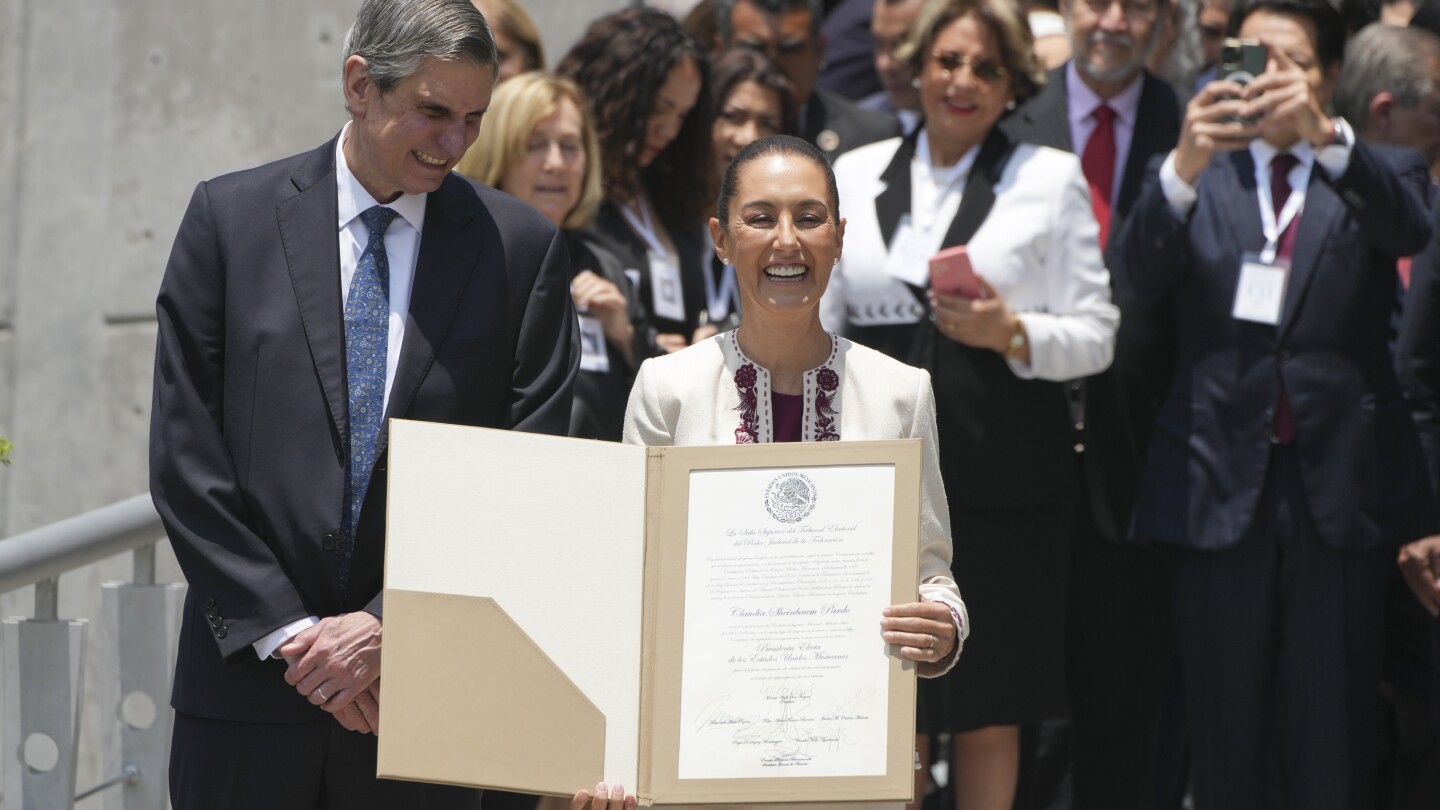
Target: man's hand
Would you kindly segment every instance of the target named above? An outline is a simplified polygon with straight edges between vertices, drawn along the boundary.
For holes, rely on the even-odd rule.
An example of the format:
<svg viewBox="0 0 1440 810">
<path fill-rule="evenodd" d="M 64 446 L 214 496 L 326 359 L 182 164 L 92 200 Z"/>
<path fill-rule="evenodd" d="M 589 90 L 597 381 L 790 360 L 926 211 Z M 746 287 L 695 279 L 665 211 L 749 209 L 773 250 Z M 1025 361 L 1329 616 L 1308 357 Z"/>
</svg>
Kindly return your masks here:
<svg viewBox="0 0 1440 810">
<path fill-rule="evenodd" d="M 1249 114 L 1252 103 L 1243 99 L 1246 87 L 1229 80 L 1215 80 L 1206 85 L 1187 105 L 1180 138 L 1175 151 L 1175 169 L 1179 179 L 1192 186 L 1215 152 L 1243 150 L 1259 134 L 1256 125 L 1238 119 Z"/>
<path fill-rule="evenodd" d="M 1247 102 L 1243 115 L 1249 119 L 1259 119 L 1261 127 L 1268 131 L 1279 130 L 1294 133 L 1317 148 L 1327 145 L 1333 137 L 1334 125 L 1308 76 L 1284 50 L 1269 42 L 1263 42 L 1274 62 L 1273 67 L 1244 88 L 1242 96 Z"/>
<path fill-rule="evenodd" d="M 1440 535 L 1434 535 L 1411 543 L 1401 548 L 1398 558 L 1398 564 L 1409 586 L 1425 608 L 1433 616 L 1440 616 Z"/>
<path fill-rule="evenodd" d="M 285 674 L 285 679 L 313 704 L 335 714 L 348 707 L 379 678 L 381 621 L 370 613 L 358 612 L 321 619 L 319 623 L 303 631 L 282 646 L 280 651 L 290 665 Z M 377 716 L 375 704 L 371 706 L 371 714 Z M 360 710 L 363 719 L 364 706 Z"/>
</svg>

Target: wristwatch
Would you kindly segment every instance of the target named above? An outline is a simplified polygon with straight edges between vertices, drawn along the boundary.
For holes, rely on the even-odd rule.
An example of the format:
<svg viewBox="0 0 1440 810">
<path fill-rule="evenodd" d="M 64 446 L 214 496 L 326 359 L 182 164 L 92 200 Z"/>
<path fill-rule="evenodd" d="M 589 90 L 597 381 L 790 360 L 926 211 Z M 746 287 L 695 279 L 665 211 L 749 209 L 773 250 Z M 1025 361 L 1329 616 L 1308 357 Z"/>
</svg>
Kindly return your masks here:
<svg viewBox="0 0 1440 810">
<path fill-rule="evenodd" d="M 1335 117 L 1331 119 L 1331 135 L 1328 141 L 1322 143 L 1315 146 L 1317 150 L 1336 146 L 1349 148 L 1352 145 L 1348 136 L 1349 129 L 1344 124 L 1342 117 Z"/>
<path fill-rule="evenodd" d="M 1027 337 L 1023 323 L 1018 317 L 1014 319 L 1014 325 L 1012 333 L 1008 341 L 1004 356 L 1008 359 L 1013 360 L 1019 358 L 1023 353 L 1027 345 Z"/>
</svg>

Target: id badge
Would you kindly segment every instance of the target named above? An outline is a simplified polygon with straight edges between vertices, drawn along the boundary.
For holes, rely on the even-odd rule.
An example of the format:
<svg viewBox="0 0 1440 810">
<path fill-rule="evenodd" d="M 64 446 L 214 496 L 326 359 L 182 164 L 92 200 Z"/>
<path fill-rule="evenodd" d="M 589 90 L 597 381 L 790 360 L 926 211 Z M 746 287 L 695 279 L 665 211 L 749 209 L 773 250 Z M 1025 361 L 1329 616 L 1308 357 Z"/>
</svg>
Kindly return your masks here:
<svg viewBox="0 0 1440 810">
<path fill-rule="evenodd" d="M 1271 263 L 1262 262 L 1258 253 L 1246 253 L 1242 262 L 1232 314 L 1237 319 L 1274 326 L 1279 324 L 1283 306 L 1289 270 L 1289 260 L 1276 260 Z"/>
<path fill-rule="evenodd" d="M 652 250 L 649 255 L 650 278 L 653 308 L 656 317 L 683 322 L 685 318 L 680 266 L 677 257 L 658 254 Z"/>
<path fill-rule="evenodd" d="M 590 315 L 580 314 L 578 318 L 582 352 L 580 363 L 580 370 L 601 373 L 608 373 L 610 366 L 603 327 L 598 319 Z"/>
<path fill-rule="evenodd" d="M 917 287 L 926 287 L 929 279 L 929 259 L 937 252 L 944 237 L 942 232 L 938 237 L 925 231 L 914 228 L 909 214 L 904 214 L 901 219 L 890 243 L 885 269 L 886 274 Z"/>
</svg>

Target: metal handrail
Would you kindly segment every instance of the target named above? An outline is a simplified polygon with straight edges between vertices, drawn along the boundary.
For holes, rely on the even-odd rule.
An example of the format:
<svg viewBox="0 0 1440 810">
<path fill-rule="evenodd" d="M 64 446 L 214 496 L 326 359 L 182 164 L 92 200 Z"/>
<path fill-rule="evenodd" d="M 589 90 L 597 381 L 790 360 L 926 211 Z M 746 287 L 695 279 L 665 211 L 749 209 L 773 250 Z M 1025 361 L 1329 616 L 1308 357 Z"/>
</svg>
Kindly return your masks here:
<svg viewBox="0 0 1440 810">
<path fill-rule="evenodd" d="M 0 594 L 56 577 L 65 572 L 136 548 L 153 544 L 165 537 L 164 527 L 148 493 L 0 540 Z"/>
</svg>

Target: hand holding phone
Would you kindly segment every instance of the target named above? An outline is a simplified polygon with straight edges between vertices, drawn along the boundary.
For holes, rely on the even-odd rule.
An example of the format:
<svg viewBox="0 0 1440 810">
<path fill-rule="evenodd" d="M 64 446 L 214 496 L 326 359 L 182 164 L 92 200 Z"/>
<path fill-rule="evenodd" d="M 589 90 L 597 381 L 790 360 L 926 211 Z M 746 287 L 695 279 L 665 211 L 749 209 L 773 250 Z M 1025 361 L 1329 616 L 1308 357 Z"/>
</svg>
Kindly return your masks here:
<svg viewBox="0 0 1440 810">
<path fill-rule="evenodd" d="M 945 249 L 936 254 L 929 260 L 930 280 L 931 288 L 942 294 L 975 299 L 983 298 L 980 284 L 968 257 L 966 246 L 961 245 Z"/>
</svg>

